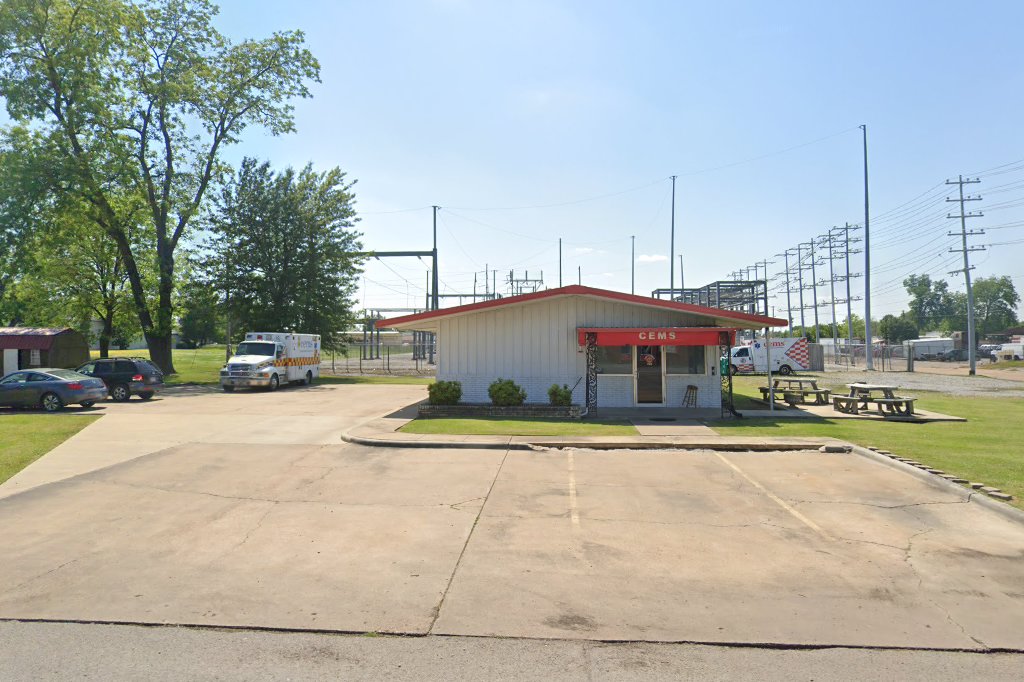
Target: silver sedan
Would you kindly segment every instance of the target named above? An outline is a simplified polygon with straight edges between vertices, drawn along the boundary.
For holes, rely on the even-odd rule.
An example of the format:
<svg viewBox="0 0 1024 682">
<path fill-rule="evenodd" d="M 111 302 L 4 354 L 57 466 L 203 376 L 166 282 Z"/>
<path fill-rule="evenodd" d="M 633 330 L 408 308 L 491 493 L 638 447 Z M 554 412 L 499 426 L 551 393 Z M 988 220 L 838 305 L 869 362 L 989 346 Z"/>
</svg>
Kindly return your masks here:
<svg viewBox="0 0 1024 682">
<path fill-rule="evenodd" d="M 89 377 L 72 370 L 60 369 L 33 369 L 13 372 L 0 379 L 0 406 L 29 408 L 40 407 L 49 413 L 61 410 L 65 405 L 78 403 L 84 407 L 89 407 L 107 398 L 108 392 L 102 380 Z"/>
</svg>

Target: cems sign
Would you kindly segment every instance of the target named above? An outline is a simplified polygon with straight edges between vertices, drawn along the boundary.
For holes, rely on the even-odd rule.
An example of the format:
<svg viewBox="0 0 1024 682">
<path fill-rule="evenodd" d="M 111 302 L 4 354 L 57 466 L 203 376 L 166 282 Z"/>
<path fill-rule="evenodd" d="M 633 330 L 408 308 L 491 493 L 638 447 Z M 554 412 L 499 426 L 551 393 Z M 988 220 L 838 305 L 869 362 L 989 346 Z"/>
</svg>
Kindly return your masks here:
<svg viewBox="0 0 1024 682">
<path fill-rule="evenodd" d="M 652 330 L 648 331 L 642 331 L 638 332 L 637 337 L 638 341 L 673 341 L 677 339 L 677 333 L 674 331 L 663 331 Z"/>
</svg>

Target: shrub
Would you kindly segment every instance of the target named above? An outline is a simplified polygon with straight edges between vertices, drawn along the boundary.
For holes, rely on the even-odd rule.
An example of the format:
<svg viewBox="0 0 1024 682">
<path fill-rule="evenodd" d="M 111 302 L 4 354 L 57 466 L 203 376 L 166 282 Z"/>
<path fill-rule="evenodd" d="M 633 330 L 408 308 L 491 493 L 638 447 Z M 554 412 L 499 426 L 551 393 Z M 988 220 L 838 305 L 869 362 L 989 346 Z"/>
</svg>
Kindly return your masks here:
<svg viewBox="0 0 1024 682">
<path fill-rule="evenodd" d="M 461 383 L 457 381 L 437 381 L 428 386 L 429 404 L 434 405 L 455 405 L 459 403 L 462 395 L 462 390 Z"/>
<path fill-rule="evenodd" d="M 526 391 L 512 381 L 500 378 L 490 384 L 488 394 L 492 402 L 496 406 L 520 406 L 525 402 L 526 396 Z"/>
<path fill-rule="evenodd" d="M 549 402 L 553 406 L 570 406 L 572 403 L 572 391 L 566 384 L 560 387 L 556 384 L 552 384 L 548 391 Z"/>
</svg>

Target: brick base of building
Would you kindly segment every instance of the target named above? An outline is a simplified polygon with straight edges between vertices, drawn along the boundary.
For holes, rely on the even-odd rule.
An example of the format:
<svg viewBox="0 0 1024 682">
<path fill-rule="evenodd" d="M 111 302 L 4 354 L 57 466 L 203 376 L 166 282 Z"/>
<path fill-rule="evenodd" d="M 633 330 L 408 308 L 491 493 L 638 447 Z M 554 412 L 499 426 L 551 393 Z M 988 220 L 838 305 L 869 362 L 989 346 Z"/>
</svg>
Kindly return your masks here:
<svg viewBox="0 0 1024 682">
<path fill-rule="evenodd" d="M 418 406 L 418 418 L 497 417 L 540 418 L 559 418 L 580 419 L 582 407 L 578 405 L 564 406 L 536 405 L 527 404 L 520 406 L 496 406 L 488 404 L 431 405 L 424 403 Z"/>
</svg>

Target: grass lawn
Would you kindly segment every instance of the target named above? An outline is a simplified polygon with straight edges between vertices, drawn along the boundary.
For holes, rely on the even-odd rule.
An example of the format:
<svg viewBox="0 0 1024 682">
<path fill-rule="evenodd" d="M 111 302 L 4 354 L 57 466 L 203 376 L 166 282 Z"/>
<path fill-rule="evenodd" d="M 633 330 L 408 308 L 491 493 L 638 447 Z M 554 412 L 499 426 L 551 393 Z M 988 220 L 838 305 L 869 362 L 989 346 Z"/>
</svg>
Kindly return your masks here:
<svg viewBox="0 0 1024 682">
<path fill-rule="evenodd" d="M 0 415 L 0 483 L 4 482 L 47 452 L 100 417 L 99 416 L 36 414 L 10 414 L 6 412 Z"/>
<path fill-rule="evenodd" d="M 433 418 L 414 420 L 402 428 L 402 432 L 424 434 L 500 435 L 553 436 L 621 436 L 638 435 L 637 429 L 631 424 L 623 421 L 590 421 L 546 419 L 458 418 Z"/>
<path fill-rule="evenodd" d="M 920 398 L 915 404 L 923 409 L 966 418 L 968 422 L 907 423 L 849 419 L 746 419 L 712 424 L 713 428 L 722 435 L 751 436 L 830 436 L 863 445 L 883 448 L 959 477 L 997 487 L 1014 496 L 1013 505 L 1024 508 L 1024 462 L 1020 424 L 1024 422 L 1024 399 L 969 397 L 955 397 L 933 392 L 914 391 L 913 396 Z M 736 377 L 734 392 L 750 397 L 764 381 L 764 377 Z M 827 380 L 818 385 L 829 386 Z"/>
<path fill-rule="evenodd" d="M 176 374 L 165 376 L 165 382 L 168 386 L 187 384 L 218 386 L 219 382 L 219 371 L 226 362 L 224 345 L 212 345 L 193 350 L 177 349 L 172 350 Z M 318 382 L 323 383 L 364 384 L 428 384 L 434 382 L 432 377 L 413 377 L 384 375 L 363 375 L 359 376 L 321 376 Z M 148 351 L 144 349 L 123 351 L 110 350 L 111 357 L 124 356 L 149 358 Z M 92 351 L 92 358 L 99 357 L 98 351 Z"/>
</svg>

